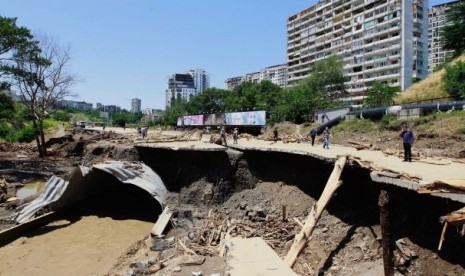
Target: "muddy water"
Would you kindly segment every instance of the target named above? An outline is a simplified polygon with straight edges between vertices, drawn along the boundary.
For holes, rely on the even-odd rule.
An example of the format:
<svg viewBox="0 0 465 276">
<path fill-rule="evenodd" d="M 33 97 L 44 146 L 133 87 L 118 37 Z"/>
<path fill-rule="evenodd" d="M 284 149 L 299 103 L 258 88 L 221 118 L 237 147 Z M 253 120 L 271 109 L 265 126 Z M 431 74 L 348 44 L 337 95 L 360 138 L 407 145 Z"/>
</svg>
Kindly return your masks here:
<svg viewBox="0 0 465 276">
<path fill-rule="evenodd" d="M 154 207 L 154 200 L 139 192 L 125 190 L 117 194 L 112 194 L 107 197 L 85 202 L 61 219 L 31 233 L 26 237 L 22 237 L 0 249 L 0 275 L 64 275 L 68 274 L 77 275 L 102 275 L 109 270 L 119 256 L 131 245 L 138 240 L 149 234 L 157 215 L 158 210 Z"/>
<path fill-rule="evenodd" d="M 19 199 L 23 199 L 29 196 L 31 196 L 43 191 L 44 188 L 46 183 L 45 181 L 35 181 L 33 182 L 32 182 L 24 184 L 24 187 L 20 188 L 16 193 L 16 197 Z"/>
</svg>

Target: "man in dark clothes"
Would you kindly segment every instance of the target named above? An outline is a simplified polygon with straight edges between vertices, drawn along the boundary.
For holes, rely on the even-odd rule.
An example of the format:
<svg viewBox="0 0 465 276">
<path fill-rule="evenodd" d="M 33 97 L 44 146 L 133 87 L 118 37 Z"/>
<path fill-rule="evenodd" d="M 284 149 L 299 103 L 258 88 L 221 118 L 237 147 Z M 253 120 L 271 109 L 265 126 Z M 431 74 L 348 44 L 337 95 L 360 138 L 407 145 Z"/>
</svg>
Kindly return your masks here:
<svg viewBox="0 0 465 276">
<path fill-rule="evenodd" d="M 315 129 L 316 128 L 312 128 L 309 133 L 310 139 L 311 137 L 311 143 L 313 147 L 314 145 L 314 143 L 317 132 Z"/>
<path fill-rule="evenodd" d="M 275 144 L 278 140 L 278 130 L 276 127 L 273 132 L 273 138 Z"/>
<path fill-rule="evenodd" d="M 405 123 L 402 127 L 402 132 L 401 130 L 400 136 L 402 137 L 404 152 L 404 162 L 412 162 L 412 156 L 411 149 L 412 145 L 414 142 L 414 137 L 413 133 L 408 127 Z"/>
</svg>

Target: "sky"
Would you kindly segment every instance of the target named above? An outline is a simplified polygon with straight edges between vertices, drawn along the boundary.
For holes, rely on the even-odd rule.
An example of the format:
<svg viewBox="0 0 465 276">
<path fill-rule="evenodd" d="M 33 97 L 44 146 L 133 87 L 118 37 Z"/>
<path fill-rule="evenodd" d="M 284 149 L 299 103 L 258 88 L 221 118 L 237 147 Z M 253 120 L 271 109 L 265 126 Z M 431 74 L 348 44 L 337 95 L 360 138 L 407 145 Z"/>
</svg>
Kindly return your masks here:
<svg viewBox="0 0 465 276">
<path fill-rule="evenodd" d="M 317 3 L 317 1 L 291 0 L 143 0 L 49 0 L 45 1 L 29 0 L 0 0 L 0 16 L 17 17 L 17 26 L 23 26 L 29 29 L 35 34 L 44 34 L 55 39 L 64 47 L 70 46 L 72 59 L 67 70 L 79 80 L 72 88 L 72 92 L 78 96 L 68 99 L 108 105 L 117 105 L 129 110 L 131 98 L 141 98 L 143 108 L 165 109 L 165 93 L 168 77 L 175 73 L 181 73 L 194 68 L 205 69 L 210 75 L 210 86 L 224 89 L 224 81 L 228 78 L 258 71 L 268 66 L 286 63 L 286 24 L 287 18 Z M 430 6 L 451 1 L 429 1 Z"/>
</svg>

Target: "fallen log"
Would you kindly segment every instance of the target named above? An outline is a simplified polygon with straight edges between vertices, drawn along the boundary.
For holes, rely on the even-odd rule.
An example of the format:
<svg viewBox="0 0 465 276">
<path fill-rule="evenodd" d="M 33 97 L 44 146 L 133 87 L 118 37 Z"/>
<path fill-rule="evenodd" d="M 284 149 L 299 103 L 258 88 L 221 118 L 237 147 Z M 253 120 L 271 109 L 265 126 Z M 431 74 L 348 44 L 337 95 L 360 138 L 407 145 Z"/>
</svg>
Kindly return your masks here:
<svg viewBox="0 0 465 276">
<path fill-rule="evenodd" d="M 372 145 L 359 142 L 353 141 L 348 141 L 349 144 L 355 145 L 355 148 L 358 150 L 366 149 L 370 149 Z"/>
<path fill-rule="evenodd" d="M 316 204 L 314 204 L 305 222 L 304 226 L 296 237 L 285 259 L 286 264 L 288 264 L 292 268 L 295 263 L 297 258 L 308 242 L 319 219 L 322 213 L 335 191 L 342 183 L 339 179 L 347 160 L 347 156 L 340 156 L 335 163 L 334 168 L 328 180 L 321 196 Z"/>
</svg>

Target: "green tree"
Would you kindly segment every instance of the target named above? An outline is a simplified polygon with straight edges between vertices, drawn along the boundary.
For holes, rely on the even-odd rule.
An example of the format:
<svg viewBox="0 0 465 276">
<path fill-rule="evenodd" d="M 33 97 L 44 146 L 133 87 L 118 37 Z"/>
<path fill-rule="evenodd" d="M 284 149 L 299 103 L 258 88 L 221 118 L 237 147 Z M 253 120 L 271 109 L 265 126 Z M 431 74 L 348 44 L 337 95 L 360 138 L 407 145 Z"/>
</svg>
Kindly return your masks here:
<svg viewBox="0 0 465 276">
<path fill-rule="evenodd" d="M 465 99 L 465 62 L 459 61 L 454 65 L 446 67 L 446 71 L 444 77 L 445 89 L 448 94 L 456 99 Z"/>
<path fill-rule="evenodd" d="M 347 95 L 345 83 L 348 79 L 344 76 L 343 71 L 343 64 L 341 58 L 335 55 L 331 55 L 331 56 L 325 59 L 319 61 L 315 63 L 311 69 L 308 77 L 304 81 L 307 87 L 315 93 L 323 93 L 324 98 L 329 101 L 333 101 L 338 99 Z"/>
<path fill-rule="evenodd" d="M 0 16 L 0 89 L 10 88 L 11 84 L 5 77 L 7 75 L 11 75 L 20 73 L 14 65 L 14 57 L 16 52 L 20 51 L 24 53 L 36 53 L 40 51 L 37 40 L 36 42 L 30 32 L 30 30 L 24 27 L 18 27 L 16 24 L 16 18 L 11 18 Z"/>
<path fill-rule="evenodd" d="M 11 119 L 14 117 L 15 113 L 15 108 L 14 104 L 12 100 L 7 94 L 0 91 L 0 121 L 5 120 Z"/>
<path fill-rule="evenodd" d="M 442 28 L 441 35 L 441 40 L 443 44 L 443 48 L 447 50 L 451 50 L 455 51 L 454 56 L 460 55 L 465 49 L 465 1 L 461 1 L 452 5 L 447 14 L 447 20 L 446 18 L 447 25 Z"/>
<path fill-rule="evenodd" d="M 367 92 L 367 96 L 364 101 L 364 105 L 367 107 L 373 108 L 377 107 L 388 106 L 392 104 L 393 99 L 399 91 L 399 87 L 392 87 L 384 84 L 379 81 L 374 81 L 371 85 Z"/>
<path fill-rule="evenodd" d="M 224 110 L 224 103 L 225 93 L 228 93 L 228 91 L 216 88 L 210 88 L 194 96 L 189 102 L 185 103 L 185 108 L 187 113 L 192 114 L 197 114 L 212 113 L 219 112 Z"/>
</svg>

